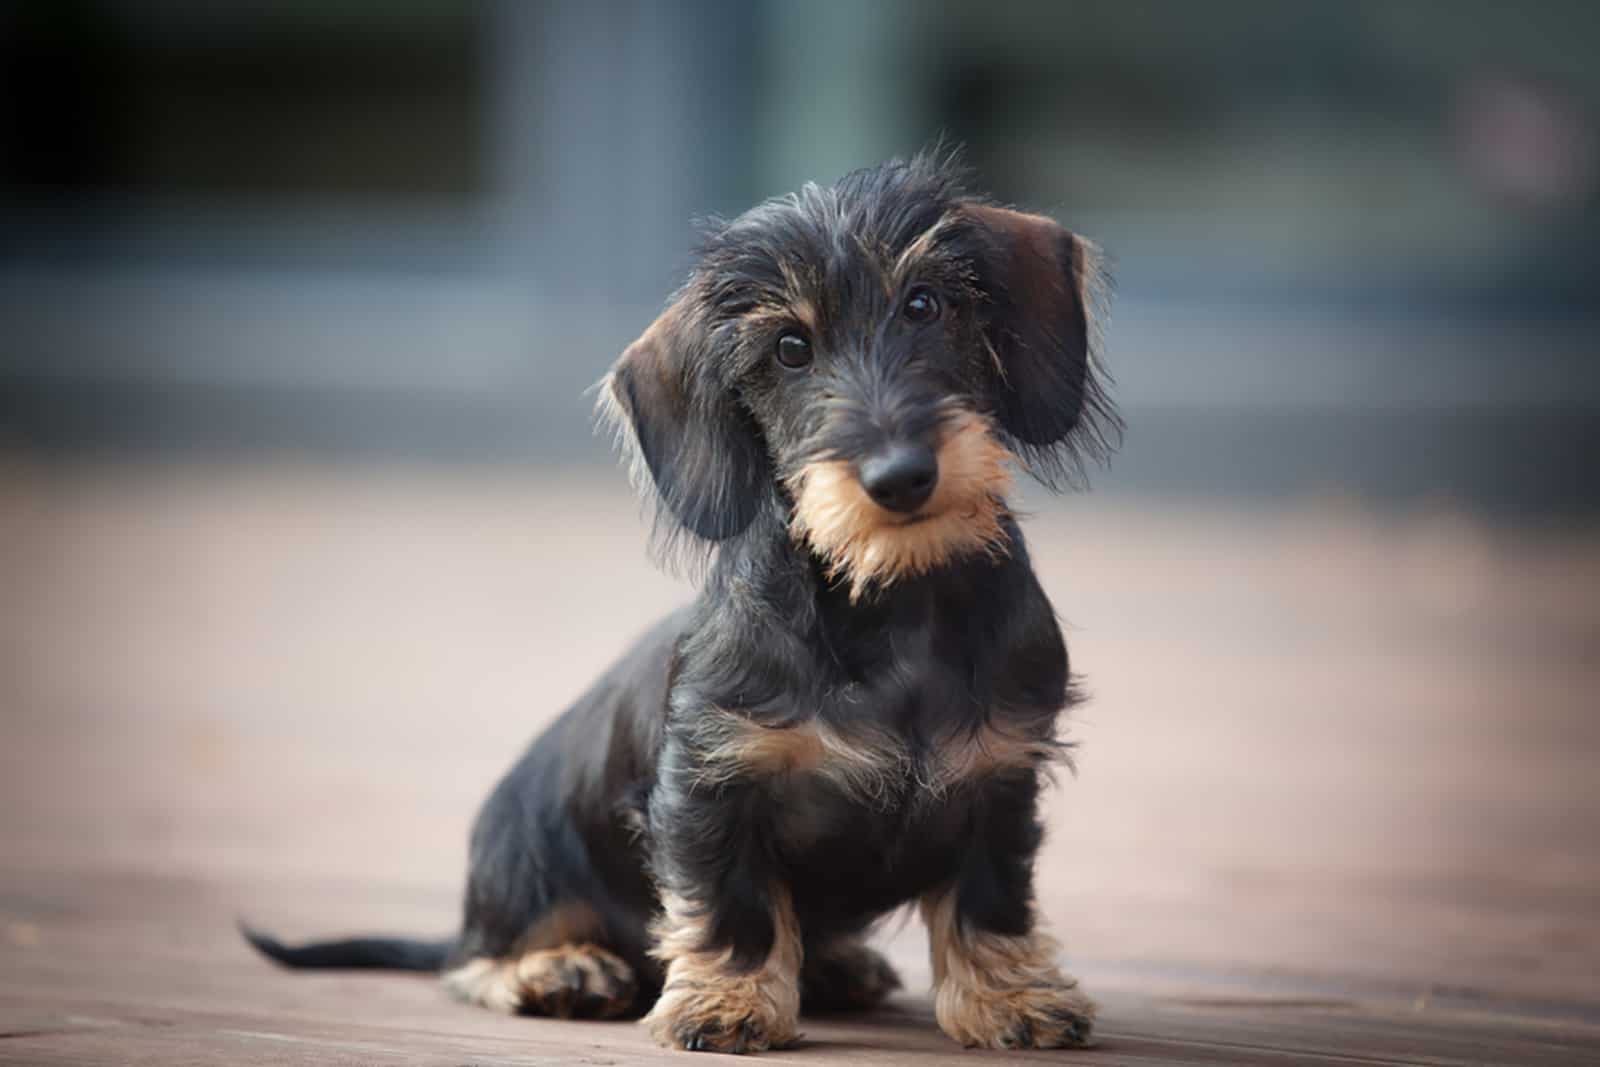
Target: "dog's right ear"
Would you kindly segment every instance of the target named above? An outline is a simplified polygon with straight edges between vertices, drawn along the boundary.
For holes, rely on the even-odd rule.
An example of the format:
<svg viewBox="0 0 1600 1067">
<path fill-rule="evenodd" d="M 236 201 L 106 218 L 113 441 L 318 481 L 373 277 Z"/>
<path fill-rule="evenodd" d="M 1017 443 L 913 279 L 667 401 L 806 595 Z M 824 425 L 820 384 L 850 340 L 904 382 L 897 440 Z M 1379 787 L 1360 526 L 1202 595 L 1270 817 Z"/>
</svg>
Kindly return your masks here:
<svg viewBox="0 0 1600 1067">
<path fill-rule="evenodd" d="M 601 387 L 601 409 L 618 423 L 624 443 L 633 445 L 634 459 L 644 464 L 665 512 L 690 533 L 717 543 L 740 533 L 751 524 L 772 484 L 770 463 L 761 436 L 750 414 L 711 371 L 708 340 L 690 292 L 677 298 L 622 355 Z"/>
</svg>

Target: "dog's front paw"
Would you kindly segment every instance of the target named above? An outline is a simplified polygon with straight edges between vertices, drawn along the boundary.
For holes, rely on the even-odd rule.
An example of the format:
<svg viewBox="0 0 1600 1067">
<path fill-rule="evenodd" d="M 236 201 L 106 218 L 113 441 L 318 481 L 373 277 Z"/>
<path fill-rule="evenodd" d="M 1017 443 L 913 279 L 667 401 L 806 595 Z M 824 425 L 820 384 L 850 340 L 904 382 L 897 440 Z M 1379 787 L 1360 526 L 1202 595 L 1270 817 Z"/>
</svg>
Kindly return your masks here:
<svg viewBox="0 0 1600 1067">
<path fill-rule="evenodd" d="M 1096 1006 L 1071 978 L 1062 978 L 1060 982 L 1012 989 L 984 989 L 948 984 L 939 989 L 936 1002 L 936 1013 L 939 1024 L 948 1035 L 965 1046 L 999 1049 L 1028 1049 L 1090 1046 Z"/>
<path fill-rule="evenodd" d="M 746 978 L 687 988 L 669 985 L 645 1021 L 658 1044 L 690 1051 L 704 1051 L 742 1054 L 784 1047 L 798 1039 L 793 1012 L 788 1012 L 754 980 Z"/>
<path fill-rule="evenodd" d="M 653 928 L 658 939 L 654 954 L 668 963 L 662 993 L 643 1022 L 660 1045 L 691 1051 L 746 1053 L 784 1047 L 798 1040 L 799 984 L 802 949 L 798 929 L 786 890 L 779 886 L 773 896 L 773 938 L 766 959 L 756 968 L 741 968 L 734 963 L 732 949 L 708 950 L 703 947 L 708 939 L 707 911 L 676 894 L 664 894 L 662 915 Z"/>
</svg>

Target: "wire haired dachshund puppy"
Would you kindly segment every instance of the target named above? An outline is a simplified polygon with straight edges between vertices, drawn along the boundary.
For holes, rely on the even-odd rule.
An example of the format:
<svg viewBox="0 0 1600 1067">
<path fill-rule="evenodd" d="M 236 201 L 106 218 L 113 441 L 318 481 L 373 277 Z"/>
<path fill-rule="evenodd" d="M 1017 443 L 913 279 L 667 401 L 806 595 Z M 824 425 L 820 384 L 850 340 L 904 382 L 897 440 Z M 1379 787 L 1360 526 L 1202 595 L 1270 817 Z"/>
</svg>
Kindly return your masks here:
<svg viewBox="0 0 1600 1067">
<path fill-rule="evenodd" d="M 1086 1045 L 1096 1006 L 1060 968 L 1032 900 L 1041 780 L 1064 751 L 1057 720 L 1074 699 L 1065 644 L 1008 502 L 1015 468 L 1062 487 L 1121 430 L 1096 368 L 1096 310 L 1104 288 L 1094 247 L 1052 221 L 964 193 L 960 168 L 945 154 L 921 154 L 762 204 L 709 232 L 688 281 L 600 384 L 600 401 L 656 510 L 657 548 L 699 560 L 705 581 L 694 603 L 657 624 L 538 739 L 487 799 L 474 829 L 461 932 L 446 943 L 367 938 L 292 947 L 247 930 L 257 949 L 288 966 L 436 969 L 455 996 L 503 1012 L 608 1018 L 636 1012 L 663 1046 L 745 1053 L 794 1043 L 801 1010 L 870 1007 L 900 984 L 894 970 L 862 940 L 874 921 L 913 901 L 929 930 L 937 1023 L 962 1045 L 1007 1048 Z"/>
</svg>

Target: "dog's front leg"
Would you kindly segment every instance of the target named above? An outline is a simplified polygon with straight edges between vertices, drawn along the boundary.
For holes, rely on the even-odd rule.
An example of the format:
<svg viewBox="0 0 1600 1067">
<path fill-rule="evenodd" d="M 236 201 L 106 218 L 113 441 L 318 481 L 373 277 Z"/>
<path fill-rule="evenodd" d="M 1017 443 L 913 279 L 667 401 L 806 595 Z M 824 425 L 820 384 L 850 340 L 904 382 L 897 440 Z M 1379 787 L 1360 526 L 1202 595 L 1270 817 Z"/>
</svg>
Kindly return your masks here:
<svg viewBox="0 0 1600 1067">
<path fill-rule="evenodd" d="M 731 946 L 719 948 L 709 938 L 714 924 L 707 905 L 672 894 L 665 895 L 655 951 L 667 966 L 663 992 L 645 1021 L 658 1043 L 687 1050 L 744 1053 L 786 1046 L 798 1037 L 800 938 L 786 894 L 776 892 L 771 903 L 772 946 L 764 958 L 754 962 L 738 960 Z"/>
<path fill-rule="evenodd" d="M 949 1036 L 968 1047 L 1005 1048 L 1046 1048 L 1089 1045 L 1096 1006 L 1073 978 L 1059 970 L 1057 945 L 1041 928 L 1034 914 L 1032 890 L 1033 855 L 1041 839 L 1035 809 L 1038 787 L 1034 771 L 998 777 L 985 785 L 968 854 L 958 878 L 921 898 L 920 909 L 929 933 L 937 1021 Z"/>
<path fill-rule="evenodd" d="M 785 1046 L 796 1040 L 803 942 L 788 890 L 772 868 L 769 834 L 762 822 L 762 803 L 750 783 L 720 783 L 714 787 L 697 786 L 673 756 L 684 757 L 669 742 L 661 781 L 649 802 L 653 865 L 661 893 L 661 912 L 654 925 L 655 953 L 666 968 L 663 992 L 644 1021 L 659 1044 L 690 1050 L 744 1053 Z"/>
</svg>

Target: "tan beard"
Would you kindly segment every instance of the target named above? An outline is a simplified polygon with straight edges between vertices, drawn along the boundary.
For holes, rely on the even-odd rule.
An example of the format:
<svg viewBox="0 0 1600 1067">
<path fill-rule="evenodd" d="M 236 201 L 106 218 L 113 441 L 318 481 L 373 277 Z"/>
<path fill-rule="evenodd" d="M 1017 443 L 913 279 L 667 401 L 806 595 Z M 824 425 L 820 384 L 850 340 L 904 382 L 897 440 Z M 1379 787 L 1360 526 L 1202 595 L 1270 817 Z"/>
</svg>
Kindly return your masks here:
<svg viewBox="0 0 1600 1067">
<path fill-rule="evenodd" d="M 787 480 L 795 501 L 790 533 L 811 548 L 826 562 L 829 579 L 848 577 L 852 601 L 874 586 L 886 587 L 898 580 L 927 573 L 958 558 L 981 553 L 995 558 L 1010 550 L 1003 524 L 1015 457 L 997 439 L 987 418 L 963 411 L 947 421 L 938 453 L 939 479 L 932 498 L 909 518 L 883 509 L 872 500 L 860 483 L 851 461 L 821 460 L 804 465 Z"/>
</svg>

